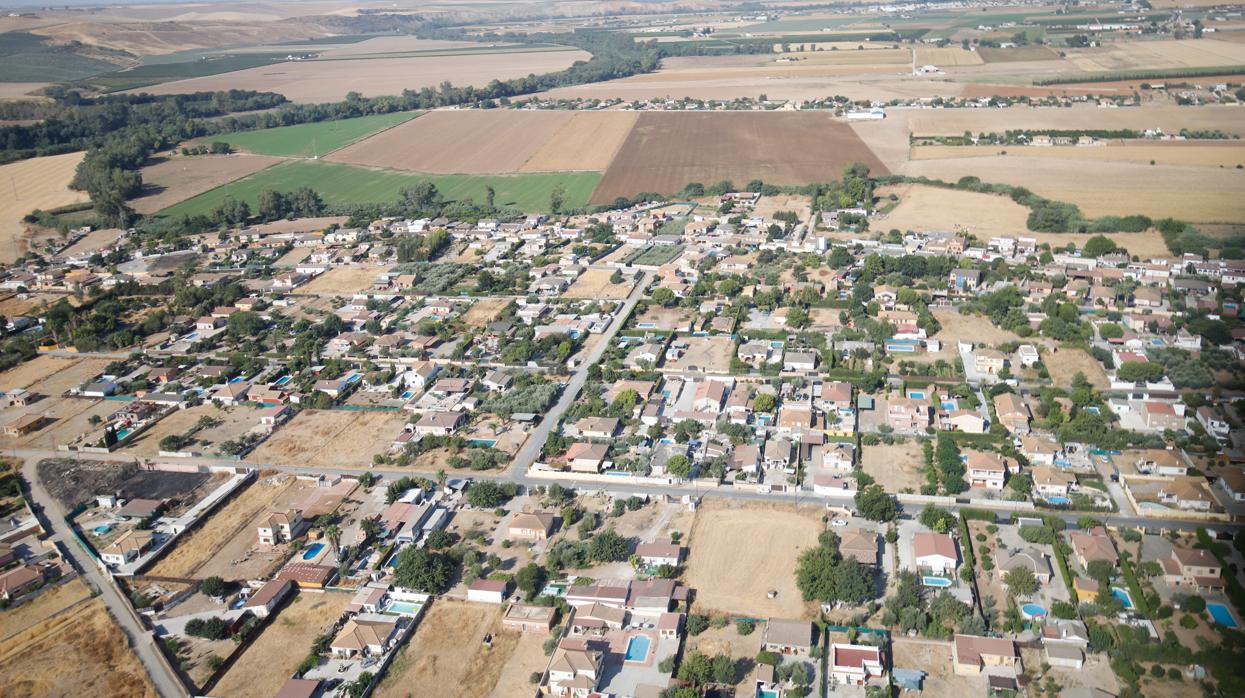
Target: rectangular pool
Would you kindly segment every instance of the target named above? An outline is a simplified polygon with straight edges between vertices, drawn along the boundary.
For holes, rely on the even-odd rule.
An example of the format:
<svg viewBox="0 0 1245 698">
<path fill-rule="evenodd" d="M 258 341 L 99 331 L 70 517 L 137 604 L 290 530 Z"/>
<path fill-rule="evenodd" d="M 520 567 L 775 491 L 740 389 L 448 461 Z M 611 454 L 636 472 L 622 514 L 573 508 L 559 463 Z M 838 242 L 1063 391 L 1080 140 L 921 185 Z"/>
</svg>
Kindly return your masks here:
<svg viewBox="0 0 1245 698">
<path fill-rule="evenodd" d="M 1230 628 L 1236 628 L 1238 624 L 1226 605 L 1215 602 L 1208 602 L 1206 605 L 1208 611 L 1217 624 Z"/>
<path fill-rule="evenodd" d="M 929 587 L 936 587 L 943 588 L 952 586 L 952 582 L 951 580 L 939 577 L 923 576 L 922 581 L 923 585 Z"/>
<path fill-rule="evenodd" d="M 637 635 L 629 639 L 625 654 L 625 661 L 640 662 L 645 660 L 648 654 L 650 644 L 650 640 L 647 636 Z"/>
<path fill-rule="evenodd" d="M 412 602 L 392 601 L 385 608 L 386 613 L 412 616 L 416 615 L 422 606 L 422 604 Z"/>
</svg>

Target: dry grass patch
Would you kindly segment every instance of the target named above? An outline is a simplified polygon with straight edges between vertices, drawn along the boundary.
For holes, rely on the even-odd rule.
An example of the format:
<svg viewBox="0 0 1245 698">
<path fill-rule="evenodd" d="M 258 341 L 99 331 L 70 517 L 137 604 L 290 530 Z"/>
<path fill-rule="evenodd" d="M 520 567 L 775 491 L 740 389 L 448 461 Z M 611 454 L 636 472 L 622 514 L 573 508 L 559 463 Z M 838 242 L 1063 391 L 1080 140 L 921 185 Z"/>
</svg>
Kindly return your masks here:
<svg viewBox="0 0 1245 698">
<path fill-rule="evenodd" d="M 933 337 L 954 347 L 961 341 L 966 341 L 981 345 L 995 345 L 1013 341 L 1021 341 L 1022 338 L 1015 334 L 996 327 L 987 317 L 974 315 L 962 315 L 956 309 L 937 308 L 932 311 L 942 328 Z"/>
<path fill-rule="evenodd" d="M 373 455 L 387 451 L 395 437 L 410 417 L 404 412 L 321 410 L 303 410 L 292 420 L 280 428 L 253 453 L 252 459 L 257 462 L 318 467 L 366 467 L 371 466 Z"/>
<path fill-rule="evenodd" d="M 984 62 L 980 52 L 965 50 L 961 47 L 921 47 L 916 49 L 916 59 L 918 64 L 931 64 L 941 66 L 964 66 L 979 65 Z"/>
<path fill-rule="evenodd" d="M 899 204 L 878 222 L 878 229 L 924 232 L 968 231 L 982 236 L 1009 235 L 1025 230 L 1029 210 L 1007 197 L 921 185 L 898 185 L 879 192 L 883 197 L 892 193 L 899 197 Z"/>
<path fill-rule="evenodd" d="M 34 600 L 0 613 L 0 638 L 7 638 L 32 626 L 90 597 L 92 592 L 78 577 L 51 588 L 38 595 Z"/>
<path fill-rule="evenodd" d="M 895 493 L 908 489 L 919 492 L 921 486 L 926 483 L 926 477 L 920 469 L 924 466 L 922 448 L 919 442 L 871 445 L 862 447 L 861 461 L 862 469 L 888 492 Z"/>
<path fill-rule="evenodd" d="M 11 263 L 29 250 L 24 240 L 25 227 L 20 220 L 36 209 L 46 210 L 86 201 L 88 197 L 85 192 L 74 191 L 69 188 L 77 166 L 84 156 L 83 152 L 28 159 L 0 166 L 0 181 L 5 184 L 0 189 L 0 263 Z"/>
<path fill-rule="evenodd" d="M 237 439 L 258 425 L 264 409 L 242 406 L 236 406 L 225 409 L 216 407 L 209 402 L 195 407 L 175 411 L 126 445 L 124 451 L 151 456 L 158 454 L 160 440 L 167 436 L 185 434 L 193 428 L 202 417 L 209 417 L 220 421 L 221 425 L 194 432 L 195 443 L 187 446 L 185 450 L 213 453 L 224 442 Z"/>
<path fill-rule="evenodd" d="M 576 279 L 574 283 L 563 293 L 563 297 L 580 299 L 619 300 L 626 299 L 635 284 L 630 282 L 614 284 L 610 281 L 613 271 L 604 269 L 588 269 Z"/>
<path fill-rule="evenodd" d="M 1073 349 L 1060 349 L 1043 357 L 1044 363 L 1055 386 L 1071 386 L 1075 373 L 1083 373 L 1092 385 L 1098 389 L 1104 389 L 1109 386 L 1107 374 L 1101 364 L 1083 349 L 1075 348 Z"/>
<path fill-rule="evenodd" d="M 7 393 L 18 388 L 28 388 L 37 382 L 73 365 L 78 360 L 70 358 L 65 358 L 41 354 L 0 374 L 0 391 Z"/>
<path fill-rule="evenodd" d="M 534 688 L 529 679 L 530 675 L 535 672 L 542 672 L 548 663 L 548 659 L 543 651 L 544 636 L 524 634 L 518 637 L 516 646 L 505 663 L 489 698 L 512 698 L 518 696 L 526 697 L 534 694 Z"/>
<path fill-rule="evenodd" d="M 352 296 L 371 287 L 379 274 L 385 271 L 388 267 L 357 265 L 334 267 L 319 275 L 299 289 L 300 293 L 328 296 Z"/>
<path fill-rule="evenodd" d="M 576 113 L 519 169 L 524 172 L 581 170 L 604 170 L 610 165 L 638 118 L 638 112 L 629 111 L 625 112 L 596 112 Z"/>
<path fill-rule="evenodd" d="M 100 375 L 112 360 L 106 359 L 88 359 L 77 358 L 64 360 L 68 364 L 61 364 L 61 368 L 54 373 L 45 374 L 42 380 L 35 382 L 30 390 L 44 395 L 53 396 L 60 395 L 73 388 L 77 388 Z"/>
<path fill-rule="evenodd" d="M 239 153 L 230 155 L 184 157 L 173 155 L 158 157 L 154 163 L 141 169 L 144 183 L 143 193 L 131 203 L 139 213 L 154 213 L 209 190 L 219 187 L 257 172 L 284 160 L 277 157 Z"/>
<path fill-rule="evenodd" d="M 994 146 L 917 146 L 912 149 L 912 160 L 983 157 L 997 156 L 1004 152 L 1009 157 L 1063 159 L 1070 169 L 1085 160 L 1150 164 L 1214 167 L 1235 167 L 1239 164 L 1245 164 L 1245 144 L 1219 141 L 1174 141 L 1164 142 L 1115 140 L 1103 146 L 1085 147 Z"/>
<path fill-rule="evenodd" d="M 484 327 L 495 320 L 499 313 L 510 303 L 510 299 L 504 298 L 483 298 L 475 301 L 459 318 L 466 324 L 473 327 Z"/>
<path fill-rule="evenodd" d="M 99 600 L 80 605 L 73 611 L 42 622 L 5 641 L 0 653 L 0 696 L 59 696 L 82 695 L 155 697 L 157 693 L 125 636 Z"/>
<path fill-rule="evenodd" d="M 326 631 L 341 615 L 351 598 L 351 593 L 326 592 L 322 593 L 299 593 L 292 602 L 282 609 L 211 691 L 213 695 L 243 698 L 247 697 L 264 698 L 275 695 L 310 650 L 315 638 Z"/>
<path fill-rule="evenodd" d="M 498 632 L 500 625 L 499 607 L 440 598 L 433 602 L 407 645 L 402 648 L 375 693 L 380 698 L 416 697 L 431 695 L 462 697 L 486 695 L 498 681 L 507 660 L 518 644 L 518 633 Z M 493 648 L 484 648 L 482 638 L 490 632 L 494 634 Z"/>
<path fill-rule="evenodd" d="M 690 551 L 685 579 L 689 586 L 697 590 L 695 603 L 698 610 L 738 614 L 756 617 L 805 617 L 810 615 L 810 605 L 804 602 L 795 583 L 794 571 L 799 552 L 814 545 L 823 528 L 819 518 L 821 511 L 816 507 L 797 508 L 791 505 L 747 504 L 724 500 L 709 500 L 697 512 L 690 539 Z M 777 591 L 775 598 L 766 598 L 772 589 Z"/>
<path fill-rule="evenodd" d="M 1080 49 L 1068 49 L 1067 59 L 1077 67 L 1088 72 L 1107 72 L 1124 70 L 1208 67 L 1238 65 L 1245 63 L 1245 45 L 1208 38 L 1198 39 L 1148 41 L 1123 41 L 1102 46 Z"/>
</svg>

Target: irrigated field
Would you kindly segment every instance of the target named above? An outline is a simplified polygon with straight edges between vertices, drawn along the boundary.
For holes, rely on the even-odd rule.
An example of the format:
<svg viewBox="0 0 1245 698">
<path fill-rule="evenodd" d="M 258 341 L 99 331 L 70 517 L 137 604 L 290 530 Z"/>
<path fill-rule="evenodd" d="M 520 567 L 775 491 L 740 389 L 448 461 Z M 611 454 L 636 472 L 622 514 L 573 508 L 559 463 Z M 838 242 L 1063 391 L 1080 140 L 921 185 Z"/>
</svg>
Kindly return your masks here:
<svg viewBox="0 0 1245 698">
<path fill-rule="evenodd" d="M 183 157 L 179 156 L 158 157 L 154 163 L 143 168 L 144 193 L 130 204 L 140 213 L 153 213 L 281 162 L 280 158 L 259 155 L 235 154 L 229 155 Z"/>
<path fill-rule="evenodd" d="M 813 507 L 798 509 L 788 505 L 742 505 L 726 500 L 709 500 L 697 511 L 690 540 L 690 549 L 685 580 L 690 587 L 696 589 L 696 605 L 698 609 L 766 618 L 773 617 L 797 618 L 805 616 L 807 609 L 791 573 L 802 550 L 815 545 L 822 528 L 819 511 Z M 768 598 L 769 591 L 777 591 L 775 598 Z"/>
<path fill-rule="evenodd" d="M 280 164 L 233 183 L 207 192 L 161 211 L 166 216 L 209 214 L 228 196 L 248 202 L 254 208 L 262 190 L 289 191 L 305 185 L 314 188 L 328 205 L 341 205 L 396 202 L 402 189 L 422 181 L 432 182 L 447 200 L 461 200 L 469 197 L 480 203 L 486 199 L 486 187 L 492 186 L 496 193 L 496 205 L 509 206 L 528 212 L 548 211 L 551 191 L 560 184 L 566 188 L 565 203 L 566 207 L 579 207 L 585 204 L 600 178 L 599 173 L 537 173 L 514 175 L 426 175 L 390 170 L 372 169 L 336 163 L 297 160 Z"/>
<path fill-rule="evenodd" d="M 613 160 L 636 122 L 638 112 L 587 112 L 574 113 L 570 121 L 566 123 L 529 158 L 519 170 L 527 172 L 579 170 L 605 170 Z"/>
<path fill-rule="evenodd" d="M 0 166 L 0 228 L 0 263 L 11 263 L 27 251 L 25 243 L 21 240 L 24 230 L 21 218 L 37 209 L 47 210 L 88 200 L 86 193 L 68 189 L 76 168 L 84 156 L 83 151 L 24 160 Z"/>
<path fill-rule="evenodd" d="M 403 170 L 437 173 L 495 174 L 516 172 L 572 118 L 572 113 L 564 111 L 448 110 L 432 112 L 423 117 L 346 148 L 328 157 L 330 161 Z"/>
<path fill-rule="evenodd" d="M 294 125 L 214 136 L 203 141 L 222 141 L 247 152 L 266 155 L 303 158 L 322 156 L 375 133 L 394 127 L 418 116 L 421 112 L 397 112 L 347 119 Z"/>
<path fill-rule="evenodd" d="M 728 179 L 740 186 L 755 178 L 776 184 L 797 184 L 835 180 L 845 166 L 858 162 L 866 163 L 874 173 L 886 173 L 886 168 L 846 125 L 822 114 L 808 112 L 752 113 L 719 112 L 713 113 L 643 113 L 594 192 L 593 202 L 609 202 L 618 197 L 649 191 L 672 194 L 691 182 L 709 184 Z"/>
</svg>

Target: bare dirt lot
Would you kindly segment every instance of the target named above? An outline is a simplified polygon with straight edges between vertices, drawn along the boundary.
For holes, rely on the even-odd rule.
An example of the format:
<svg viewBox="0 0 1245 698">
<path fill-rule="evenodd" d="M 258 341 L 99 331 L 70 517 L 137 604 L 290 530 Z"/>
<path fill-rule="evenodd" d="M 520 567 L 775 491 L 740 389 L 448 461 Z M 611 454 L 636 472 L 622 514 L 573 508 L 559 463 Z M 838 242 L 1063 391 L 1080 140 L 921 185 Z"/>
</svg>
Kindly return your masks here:
<svg viewBox="0 0 1245 698">
<path fill-rule="evenodd" d="M 203 453 L 218 453 L 219 445 L 227 441 L 236 440 L 258 424 L 262 409 L 242 406 L 218 408 L 208 402 L 198 406 L 174 412 L 126 444 L 124 451 L 149 456 L 158 454 L 160 440 L 167 436 L 187 434 L 204 417 L 220 421 L 219 425 L 194 432 L 194 444 L 186 447 L 187 450 Z"/>
<path fill-rule="evenodd" d="M 689 344 L 686 352 L 676 360 L 667 360 L 664 366 L 673 370 L 721 373 L 729 371 L 734 349 L 734 340 L 728 336 L 713 336 L 709 337 L 688 337 L 679 339 Z"/>
<path fill-rule="evenodd" d="M 0 616 L 0 641 L 32 626 L 90 597 L 90 591 L 80 579 L 75 577 L 71 580 L 55 586 L 40 594 L 33 600 L 14 608 L 5 610 Z"/>
<path fill-rule="evenodd" d="M 97 600 L 80 605 L 70 612 L 42 622 L 5 641 L 0 653 L 0 694 L 12 696 L 94 695 L 107 696 L 157 696 L 156 692 L 122 632 L 107 612 L 102 602 Z"/>
<path fill-rule="evenodd" d="M 592 196 L 593 203 L 608 202 L 643 191 L 674 193 L 690 182 L 709 184 L 728 179 L 741 185 L 755 178 L 774 184 L 797 184 L 823 181 L 837 176 L 845 166 L 858 162 L 866 163 L 874 173 L 886 173 L 886 168 L 845 123 L 835 121 L 824 113 L 802 112 L 718 112 L 710 113 L 643 113 Z"/>
<path fill-rule="evenodd" d="M 43 426 L 38 430 L 17 439 L 18 443 L 29 446 L 48 449 L 75 441 L 78 437 L 96 429 L 91 423 L 92 416 L 104 419 L 120 409 L 118 403 L 101 400 L 73 398 L 45 398 L 25 409 L 27 414 L 41 414 L 47 417 Z M 9 437 L 5 436 L 0 438 L 8 442 Z"/>
<path fill-rule="evenodd" d="M 980 345 L 992 345 L 1021 340 L 1019 336 L 996 327 L 986 316 L 962 315 L 955 309 L 937 308 L 932 311 L 942 328 L 933 337 L 947 345 L 956 346 L 961 340 Z"/>
<path fill-rule="evenodd" d="M 405 412 L 398 412 L 323 410 L 303 410 L 292 420 L 281 427 L 251 455 L 255 462 L 323 467 L 368 467 L 374 455 L 386 451 L 410 416 Z"/>
<path fill-rule="evenodd" d="M 563 111 L 443 110 L 432 112 L 337 151 L 325 158 L 332 161 L 369 166 L 437 173 L 487 174 L 516 172 L 572 119 L 573 113 Z"/>
<path fill-rule="evenodd" d="M 314 640 L 338 619 L 352 597 L 351 593 L 335 592 L 319 593 L 299 593 L 277 616 L 213 688 L 212 695 L 264 698 L 275 695 L 310 650 Z"/>
<path fill-rule="evenodd" d="M 639 117 L 637 112 L 588 112 L 575 114 L 534 153 L 519 170 L 524 172 L 580 170 L 605 170 L 613 160 Z"/>
<path fill-rule="evenodd" d="M 892 643 L 893 666 L 901 668 L 918 669 L 927 672 L 921 695 L 927 698 L 961 698 L 972 695 L 983 695 L 985 684 L 984 678 L 960 676 L 954 673 L 951 662 L 952 648 L 951 643 L 931 640 L 897 639 Z"/>
<path fill-rule="evenodd" d="M 48 355 L 39 355 L 0 374 L 0 391 L 8 392 L 18 388 L 28 388 L 39 381 L 48 379 L 56 373 L 71 367 L 79 360 L 75 359 L 55 357 Z"/>
<path fill-rule="evenodd" d="M 385 271 L 388 267 L 364 265 L 346 265 L 332 268 L 319 275 L 299 289 L 299 293 L 332 296 L 351 296 L 372 286 L 379 274 Z"/>
<path fill-rule="evenodd" d="M 613 285 L 610 281 L 613 271 L 601 269 L 588 269 L 576 279 L 574 283 L 563 293 L 563 297 L 581 299 L 620 300 L 625 299 L 633 289 L 633 284 L 628 282 Z"/>
<path fill-rule="evenodd" d="M 510 299 L 504 298 L 483 298 L 475 301 L 459 318 L 466 324 L 472 327 L 484 327 L 491 323 L 504 308 L 510 303 Z"/>
<path fill-rule="evenodd" d="M 79 152 L 31 159 L 0 165 L 0 180 L 6 184 L 0 188 L 0 263 L 11 263 L 28 250 L 22 238 L 24 230 L 21 218 L 37 209 L 47 210 L 87 200 L 87 193 L 69 189 L 75 170 L 86 153 Z"/>
<path fill-rule="evenodd" d="M 817 537 L 823 529 L 819 519 L 821 511 L 814 507 L 796 508 L 790 505 L 742 504 L 725 500 L 709 500 L 697 512 L 689 544 L 690 548 L 685 579 L 689 586 L 697 590 L 695 603 L 698 609 L 766 618 L 773 617 L 797 618 L 809 615 L 811 607 L 803 601 L 792 573 L 800 551 L 816 544 Z M 778 592 L 774 598 L 766 598 L 771 589 Z"/>
<path fill-rule="evenodd" d="M 1055 386 L 1070 386 L 1076 373 L 1081 371 L 1095 388 L 1104 389 L 1110 384 L 1103 366 L 1083 349 L 1076 349 L 1061 349 L 1053 353 L 1043 356 L 1043 361 Z"/>
<path fill-rule="evenodd" d="M 485 695 L 497 682 L 503 667 L 518 643 L 518 633 L 499 633 L 499 607 L 440 598 L 434 601 L 417 627 L 413 636 L 395 659 L 375 694 L 383 698 L 414 697 L 430 695 L 461 697 Z M 494 632 L 493 648 L 485 648 L 481 641 L 488 632 Z"/>
<path fill-rule="evenodd" d="M 238 153 L 229 155 L 212 155 L 185 157 L 178 155 L 157 156 L 153 163 L 142 168 L 144 187 L 142 194 L 131 202 L 136 211 L 146 214 L 156 212 L 204 192 L 237 180 L 282 161 L 281 157 Z"/>
<path fill-rule="evenodd" d="M 172 549 L 154 564 L 147 572 L 154 576 L 193 577 L 221 576 L 226 579 L 250 579 L 280 563 L 286 553 L 282 547 L 272 551 L 257 551 L 247 559 L 247 555 L 257 544 L 255 528 L 260 519 L 276 510 L 287 508 L 303 498 L 312 487 L 309 483 L 296 481 L 292 475 L 277 475 L 260 478 L 220 507 L 195 529 L 181 537 Z M 244 562 L 232 564 L 235 560 Z"/>
<path fill-rule="evenodd" d="M 279 92 L 295 103 L 316 103 L 339 101 L 353 90 L 367 97 L 400 93 L 404 90 L 438 86 L 442 81 L 451 81 L 455 86 L 482 85 L 493 79 L 501 80 L 561 70 L 578 60 L 587 61 L 591 56 L 582 50 L 567 51 L 535 51 L 523 53 L 481 53 L 474 55 L 379 58 L 363 60 L 319 60 L 281 63 L 212 76 L 194 78 L 145 87 L 138 91 L 157 94 L 172 94 L 233 89 Z"/>
<path fill-rule="evenodd" d="M 897 493 L 905 489 L 916 491 L 927 481 L 921 470 L 923 463 L 923 453 L 919 443 L 913 441 L 904 443 L 890 444 L 880 444 L 862 447 L 861 461 L 863 470 L 872 477 L 888 492 Z"/>
</svg>

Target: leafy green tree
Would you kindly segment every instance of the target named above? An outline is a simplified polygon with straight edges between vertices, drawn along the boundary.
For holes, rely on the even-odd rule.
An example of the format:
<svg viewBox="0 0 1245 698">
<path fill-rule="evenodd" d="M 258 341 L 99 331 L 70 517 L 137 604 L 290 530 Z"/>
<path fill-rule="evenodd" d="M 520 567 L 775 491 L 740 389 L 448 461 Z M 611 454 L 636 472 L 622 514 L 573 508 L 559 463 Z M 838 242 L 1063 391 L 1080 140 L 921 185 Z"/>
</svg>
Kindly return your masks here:
<svg viewBox="0 0 1245 698">
<path fill-rule="evenodd" d="M 1004 582 L 1010 592 L 1022 596 L 1029 596 L 1037 592 L 1038 588 L 1038 582 L 1032 570 L 1024 567 L 1018 567 L 1010 570 L 1004 575 Z"/>
<path fill-rule="evenodd" d="M 894 498 L 883 490 L 881 486 L 874 484 L 857 492 L 855 502 L 859 515 L 869 520 L 882 522 L 894 520 L 896 513 L 896 506 Z"/>
<path fill-rule="evenodd" d="M 406 547 L 398 556 L 394 579 L 398 585 L 433 594 L 443 593 L 448 589 L 453 576 L 454 565 L 448 556 L 422 548 Z"/>
<path fill-rule="evenodd" d="M 517 588 L 522 591 L 529 600 L 534 598 L 543 589 L 546 579 L 546 574 L 544 569 L 535 563 L 531 563 L 519 569 L 515 576 L 515 583 Z"/>
<path fill-rule="evenodd" d="M 952 529 L 956 524 L 956 516 L 950 512 L 946 510 L 933 505 L 929 505 L 924 508 L 919 516 L 920 523 L 926 527 L 938 533 L 945 533 Z"/>
<path fill-rule="evenodd" d="M 610 528 L 595 534 L 589 543 L 588 555 L 591 559 L 598 562 L 615 562 L 627 560 L 631 551 L 627 539 L 618 534 L 614 529 Z"/>
<path fill-rule="evenodd" d="M 667 471 L 673 476 L 679 478 L 687 478 L 691 472 L 691 463 L 687 456 L 682 454 L 678 454 L 673 456 L 667 461 L 666 466 Z"/>
</svg>

